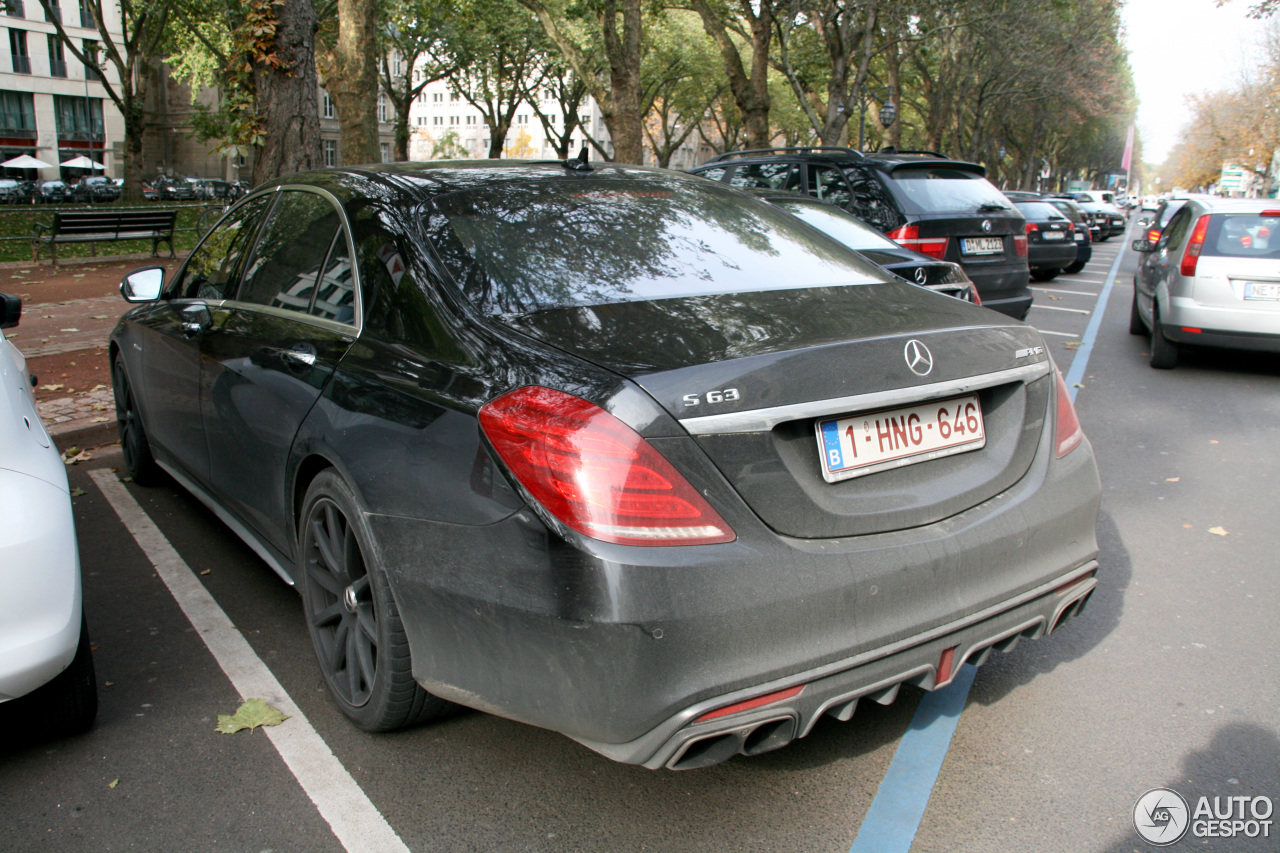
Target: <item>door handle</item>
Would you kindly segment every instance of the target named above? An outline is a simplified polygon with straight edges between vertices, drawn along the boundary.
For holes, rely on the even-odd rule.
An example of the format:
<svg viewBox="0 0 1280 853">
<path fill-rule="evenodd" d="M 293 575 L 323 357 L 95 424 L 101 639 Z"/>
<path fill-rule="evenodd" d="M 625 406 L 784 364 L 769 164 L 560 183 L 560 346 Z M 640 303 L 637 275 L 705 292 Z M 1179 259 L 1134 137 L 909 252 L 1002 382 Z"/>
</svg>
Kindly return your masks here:
<svg viewBox="0 0 1280 853">
<path fill-rule="evenodd" d="M 308 367 L 314 366 L 317 356 L 315 348 L 308 344 L 298 344 L 282 352 L 286 357 L 297 363 Z"/>
</svg>

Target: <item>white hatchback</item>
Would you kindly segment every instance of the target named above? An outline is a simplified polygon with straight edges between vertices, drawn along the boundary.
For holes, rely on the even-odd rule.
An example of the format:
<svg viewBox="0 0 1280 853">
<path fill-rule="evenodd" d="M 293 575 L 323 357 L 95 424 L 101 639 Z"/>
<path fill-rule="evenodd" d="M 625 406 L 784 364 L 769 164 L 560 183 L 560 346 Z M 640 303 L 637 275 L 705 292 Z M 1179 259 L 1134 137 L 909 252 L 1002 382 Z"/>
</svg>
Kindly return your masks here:
<svg viewBox="0 0 1280 853">
<path fill-rule="evenodd" d="M 1179 209 L 1154 244 L 1145 239 L 1135 241 L 1132 248 L 1146 255 L 1136 275 L 1129 330 L 1134 334 L 1150 334 L 1152 367 L 1167 369 L 1176 366 L 1180 345 L 1188 344 L 1254 351 L 1280 352 L 1280 202 L 1271 199 L 1233 200 L 1195 196 Z"/>
<path fill-rule="evenodd" d="M 63 461 L 39 418 L 24 356 L 6 339 L 0 339 L 0 520 L 0 601 L 4 601 L 5 615 L 0 621 L 0 704 L 21 698 L 37 727 L 57 734 L 87 730 L 97 711 L 97 698 L 92 658 L 83 614 L 79 557 L 67 475 Z M 15 297 L 0 293 L 0 327 L 17 326 L 22 303 Z"/>
</svg>

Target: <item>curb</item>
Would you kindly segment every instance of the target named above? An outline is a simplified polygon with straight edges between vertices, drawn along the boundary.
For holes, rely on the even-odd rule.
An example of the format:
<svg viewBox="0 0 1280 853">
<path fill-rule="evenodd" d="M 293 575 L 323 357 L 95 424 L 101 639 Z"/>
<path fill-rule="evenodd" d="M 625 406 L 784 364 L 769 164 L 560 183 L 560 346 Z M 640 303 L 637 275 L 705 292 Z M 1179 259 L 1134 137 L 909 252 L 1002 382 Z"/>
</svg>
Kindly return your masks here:
<svg viewBox="0 0 1280 853">
<path fill-rule="evenodd" d="M 113 420 L 108 422 L 74 427 L 58 432 L 50 432 L 50 436 L 54 444 L 60 452 L 64 452 L 71 447 L 86 449 L 104 446 L 118 442 L 117 423 Z"/>
</svg>

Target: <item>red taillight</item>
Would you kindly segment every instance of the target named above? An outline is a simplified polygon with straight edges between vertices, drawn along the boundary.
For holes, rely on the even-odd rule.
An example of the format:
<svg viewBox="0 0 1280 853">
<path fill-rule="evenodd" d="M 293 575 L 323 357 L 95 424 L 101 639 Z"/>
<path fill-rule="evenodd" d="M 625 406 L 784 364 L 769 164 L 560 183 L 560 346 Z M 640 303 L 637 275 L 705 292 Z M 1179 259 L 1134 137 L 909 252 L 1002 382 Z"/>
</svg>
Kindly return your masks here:
<svg viewBox="0 0 1280 853">
<path fill-rule="evenodd" d="M 972 285 L 969 292 L 973 303 L 978 306 L 982 306 L 982 301 L 978 289 L 976 285 Z"/>
<path fill-rule="evenodd" d="M 1210 215 L 1206 214 L 1199 218 L 1193 230 L 1183 255 L 1180 266 L 1180 274 L 1187 277 L 1195 276 L 1199 256 L 1202 250 L 1210 219 Z"/>
<path fill-rule="evenodd" d="M 513 475 L 544 508 L 565 525 L 591 538 L 618 544 L 655 546 L 725 543 L 737 538 L 729 526 L 679 472 L 633 429 L 595 404 L 556 390 L 529 385 L 494 399 L 481 408 L 478 416 L 484 433 Z"/>
<path fill-rule="evenodd" d="M 697 718 L 694 722 L 697 723 L 764 706 L 795 697 L 802 692 L 804 685 L 798 686 L 723 707 L 707 713 Z"/>
<path fill-rule="evenodd" d="M 1280 217 L 1280 210 L 1264 210 L 1258 215 L 1268 217 Z"/>
<path fill-rule="evenodd" d="M 1054 369 L 1057 394 L 1057 411 L 1055 441 L 1056 453 L 1057 458 L 1062 458 L 1081 444 L 1084 436 L 1077 414 L 1061 373 L 1055 365 Z"/>
<path fill-rule="evenodd" d="M 1029 235 L 1033 232 L 1039 230 L 1038 224 L 1033 222 L 1025 222 L 1025 233 Z"/>
<path fill-rule="evenodd" d="M 920 238 L 919 229 L 917 225 L 905 225 L 887 233 L 887 236 L 904 247 L 938 259 L 944 259 L 946 254 L 948 237 Z"/>
<path fill-rule="evenodd" d="M 1018 235 L 1014 234 L 1013 238 L 1016 257 L 1028 257 L 1028 239 L 1026 235 Z"/>
</svg>

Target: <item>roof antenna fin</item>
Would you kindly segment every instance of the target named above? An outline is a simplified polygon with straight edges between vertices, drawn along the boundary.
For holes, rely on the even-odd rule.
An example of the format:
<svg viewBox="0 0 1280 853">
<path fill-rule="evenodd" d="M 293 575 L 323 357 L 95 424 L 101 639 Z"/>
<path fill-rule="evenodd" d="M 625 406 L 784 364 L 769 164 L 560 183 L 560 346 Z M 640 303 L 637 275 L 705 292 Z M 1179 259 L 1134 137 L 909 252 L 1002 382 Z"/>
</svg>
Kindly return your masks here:
<svg viewBox="0 0 1280 853">
<path fill-rule="evenodd" d="M 588 160 L 588 145 L 584 143 L 576 159 L 567 159 L 563 162 L 563 166 L 574 171 L 594 171 Z"/>
</svg>

